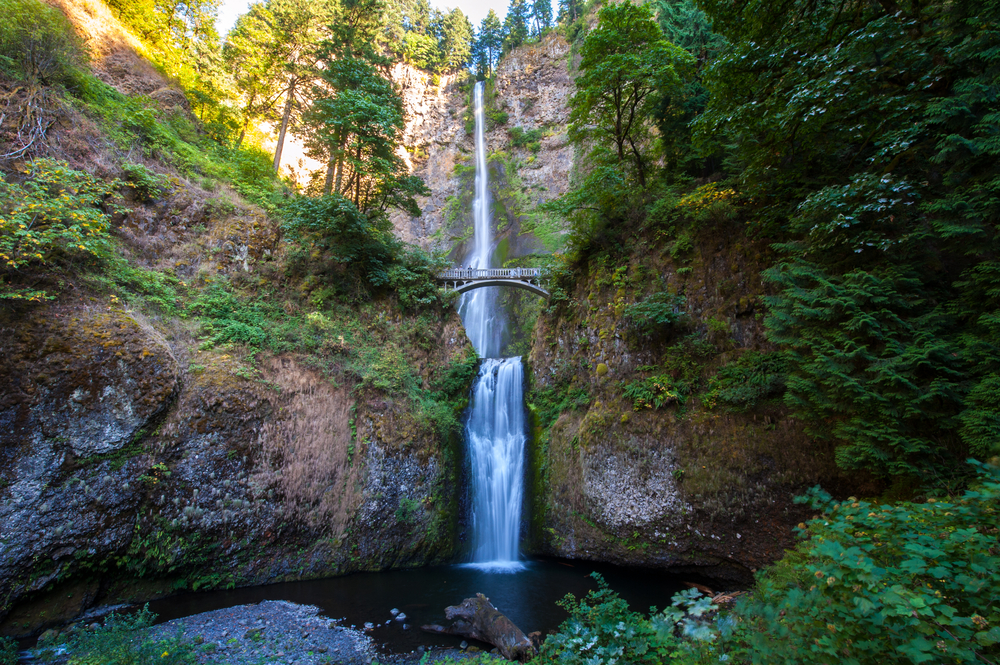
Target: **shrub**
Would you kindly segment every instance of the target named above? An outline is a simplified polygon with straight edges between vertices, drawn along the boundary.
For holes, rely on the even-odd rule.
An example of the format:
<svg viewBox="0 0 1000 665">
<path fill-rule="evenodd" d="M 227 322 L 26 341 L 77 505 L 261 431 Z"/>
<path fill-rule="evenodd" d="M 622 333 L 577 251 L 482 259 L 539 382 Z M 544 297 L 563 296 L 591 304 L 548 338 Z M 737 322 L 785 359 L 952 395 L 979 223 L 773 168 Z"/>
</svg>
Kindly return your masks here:
<svg viewBox="0 0 1000 665">
<path fill-rule="evenodd" d="M 285 220 L 284 227 L 290 239 L 306 246 L 312 245 L 323 252 L 332 269 L 360 277 L 373 286 L 384 286 L 389 280 L 387 269 L 392 260 L 398 241 L 392 236 L 391 223 L 383 216 L 373 218 L 364 214 L 348 199 L 338 194 L 318 198 L 296 197 L 284 207 Z"/>
<path fill-rule="evenodd" d="M 777 397 L 784 393 L 787 368 L 785 357 L 781 352 L 764 353 L 755 351 L 747 351 L 735 361 L 723 366 L 715 376 L 710 379 L 708 391 L 703 401 L 710 409 L 721 403 L 737 411 L 749 409 L 762 400 Z"/>
<path fill-rule="evenodd" d="M 672 403 L 684 403 L 688 390 L 686 385 L 675 382 L 669 375 L 658 375 L 622 383 L 623 395 L 632 402 L 635 412 L 644 409 L 658 409 Z"/>
<path fill-rule="evenodd" d="M 758 630 L 752 641 L 754 663 L 793 663 L 800 665 L 837 662 L 875 665 L 887 662 L 936 663 L 995 662 L 1000 654 L 1000 548 L 997 544 L 1000 500 L 1000 469 L 973 462 L 979 472 L 979 485 L 955 500 L 881 505 L 852 499 L 838 504 L 817 487 L 810 491 L 808 501 L 824 514 L 799 527 L 810 536 L 793 555 L 759 580 L 757 598 L 744 612 Z"/>
<path fill-rule="evenodd" d="M 414 309 L 427 306 L 440 305 L 445 302 L 443 293 L 436 283 L 436 274 L 448 264 L 441 257 L 435 257 L 416 247 L 404 247 L 398 251 L 395 263 L 388 269 L 389 285 L 395 291 L 403 309 Z"/>
<path fill-rule="evenodd" d="M 560 627 L 556 634 L 548 636 L 542 646 L 538 658 L 540 665 L 612 665 L 619 662 L 635 665 L 660 665 L 678 655 L 678 642 L 673 635 L 673 625 L 658 620 L 659 627 L 638 613 L 630 610 L 627 603 L 612 590 L 597 572 L 590 575 L 597 581 L 599 588 L 580 600 L 569 594 L 558 603 L 571 615 Z"/>
<path fill-rule="evenodd" d="M 90 174 L 70 169 L 67 163 L 46 158 L 33 160 L 23 169 L 24 179 L 19 185 L 0 179 L 0 271 L 10 276 L 27 267 L 50 268 L 66 259 L 78 256 L 99 256 L 107 249 L 109 217 L 101 208 L 105 198 L 111 195 L 117 182 L 100 182 Z M 17 298 L 35 300 L 51 297 L 42 291 L 15 288 L 0 284 L 0 299 Z"/>
<path fill-rule="evenodd" d="M 505 111 L 493 109 L 487 109 L 486 114 L 488 122 L 487 125 L 491 129 L 507 124 L 509 116 Z"/>
<path fill-rule="evenodd" d="M 653 337 L 664 333 L 677 324 L 683 321 L 684 315 L 682 308 L 686 303 L 685 297 L 665 292 L 659 292 L 649 296 L 642 301 L 625 307 L 623 314 L 635 330 L 645 336 Z"/>
<path fill-rule="evenodd" d="M 0 637 L 0 665 L 16 665 L 18 660 L 18 645 L 12 638 L 6 637 Z"/>
<path fill-rule="evenodd" d="M 525 131 L 522 127 L 513 127 L 510 129 L 511 141 L 511 146 L 515 148 L 527 147 L 531 152 L 536 153 L 540 151 L 541 146 L 540 141 L 542 137 L 542 130 L 537 128 Z"/>
<path fill-rule="evenodd" d="M 148 665 L 153 662 L 162 665 L 179 665 L 197 662 L 193 647 L 177 638 L 156 640 L 150 637 L 146 631 L 151 625 L 156 616 L 146 607 L 134 615 L 120 615 L 114 612 L 105 618 L 103 626 L 82 631 L 72 638 L 68 645 L 69 653 L 68 665 Z"/>
<path fill-rule="evenodd" d="M 23 80 L 32 85 L 71 85 L 80 75 L 80 70 L 85 58 L 83 49 L 69 22 L 61 12 L 36 0 L 0 0 L 0 15 L 3 19 L 0 23 L 0 70 L 17 79 Z"/>
<path fill-rule="evenodd" d="M 208 347 L 231 343 L 243 344 L 254 348 L 266 347 L 272 340 L 268 324 L 268 314 L 259 303 L 243 301 L 227 290 L 221 282 L 213 282 L 201 292 L 185 311 L 189 315 L 199 315 L 202 319 L 202 332 L 205 346 Z"/>
<path fill-rule="evenodd" d="M 141 202 L 148 203 L 160 197 L 169 188 L 169 182 L 167 178 L 150 170 L 142 164 L 125 162 L 121 164 L 125 182 L 135 191 L 137 197 Z"/>
</svg>

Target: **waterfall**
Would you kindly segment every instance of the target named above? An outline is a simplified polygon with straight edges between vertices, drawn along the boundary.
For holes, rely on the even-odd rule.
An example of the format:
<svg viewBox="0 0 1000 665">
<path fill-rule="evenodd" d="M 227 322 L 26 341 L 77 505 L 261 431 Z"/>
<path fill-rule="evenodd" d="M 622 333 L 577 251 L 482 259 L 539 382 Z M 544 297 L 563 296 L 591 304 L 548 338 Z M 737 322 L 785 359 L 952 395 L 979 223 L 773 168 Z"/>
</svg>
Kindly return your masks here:
<svg viewBox="0 0 1000 665">
<path fill-rule="evenodd" d="M 520 358 L 499 358 L 505 329 L 503 314 L 496 302 L 496 287 L 474 289 L 462 297 L 459 307 L 466 331 L 475 349 L 483 360 L 475 386 L 465 431 L 472 471 L 473 514 L 472 518 L 473 564 L 496 569 L 517 569 L 520 518 L 523 493 L 523 466 L 526 438 L 523 399 L 523 369 Z M 476 162 L 474 212 L 474 240 L 465 267 L 480 269 L 492 267 L 493 239 L 484 129 L 483 82 L 477 82 L 474 89 Z"/>
</svg>

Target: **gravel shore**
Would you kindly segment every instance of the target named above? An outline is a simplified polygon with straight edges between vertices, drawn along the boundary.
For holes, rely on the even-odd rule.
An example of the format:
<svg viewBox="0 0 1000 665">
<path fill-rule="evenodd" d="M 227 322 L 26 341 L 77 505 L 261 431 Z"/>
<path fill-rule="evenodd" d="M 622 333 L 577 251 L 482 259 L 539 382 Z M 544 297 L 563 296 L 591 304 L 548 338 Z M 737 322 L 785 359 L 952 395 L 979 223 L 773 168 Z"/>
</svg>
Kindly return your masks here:
<svg viewBox="0 0 1000 665">
<path fill-rule="evenodd" d="M 195 644 L 200 663 L 235 665 L 321 665 L 336 663 L 340 665 L 368 665 L 374 660 L 380 660 L 373 641 L 363 632 L 341 626 L 334 620 L 319 615 L 320 608 L 284 601 L 264 601 L 258 604 L 238 606 L 199 614 L 159 624 L 150 630 L 155 637 L 179 637 Z"/>
<path fill-rule="evenodd" d="M 203 613 L 159 624 L 149 630 L 155 639 L 177 637 L 196 645 L 199 662 L 206 665 L 369 665 L 374 661 L 386 665 L 415 665 L 422 661 L 427 664 L 447 659 L 463 660 L 477 654 L 471 647 L 468 651 L 446 648 L 397 654 L 380 651 L 374 641 L 362 631 L 339 625 L 339 621 L 321 616 L 319 607 L 283 601 L 264 601 L 257 604 L 242 605 Z"/>
</svg>

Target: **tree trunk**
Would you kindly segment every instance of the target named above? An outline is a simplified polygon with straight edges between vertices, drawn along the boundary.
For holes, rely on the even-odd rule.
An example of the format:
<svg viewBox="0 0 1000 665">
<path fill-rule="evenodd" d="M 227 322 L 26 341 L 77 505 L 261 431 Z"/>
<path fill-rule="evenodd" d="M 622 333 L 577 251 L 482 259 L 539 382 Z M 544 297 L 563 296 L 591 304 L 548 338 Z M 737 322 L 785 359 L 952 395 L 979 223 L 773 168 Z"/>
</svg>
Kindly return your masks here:
<svg viewBox="0 0 1000 665">
<path fill-rule="evenodd" d="M 244 140 L 249 121 L 244 123 L 242 128 L 236 144 L 236 148 L 239 149 L 241 146 Z"/>
<path fill-rule="evenodd" d="M 361 178 L 359 174 L 355 182 L 355 191 L 354 202 L 356 207 L 360 210 L 360 190 Z M 362 146 L 360 142 L 357 148 L 356 163 L 359 166 L 361 162 Z"/>
<path fill-rule="evenodd" d="M 526 661 L 535 656 L 535 649 L 530 639 L 505 616 L 494 607 L 484 595 L 479 594 L 474 598 L 465 599 L 460 605 L 447 607 L 445 611 L 446 618 L 456 621 L 449 629 L 438 625 L 422 625 L 422 630 L 433 633 L 456 635 L 482 641 L 496 646 L 506 659 Z"/>
<path fill-rule="evenodd" d="M 283 144 L 289 123 L 294 101 L 297 79 L 293 79 L 289 88 L 276 147 L 275 152 L 273 169 L 277 173 L 280 166 Z"/>
<path fill-rule="evenodd" d="M 336 166 L 334 155 L 332 153 L 329 158 L 323 192 L 326 196 L 330 195 L 332 192 L 334 177 L 334 173 Z"/>
<path fill-rule="evenodd" d="M 343 134 L 339 134 L 336 151 L 337 160 L 336 165 L 336 171 L 335 192 L 339 194 L 341 193 L 343 174 L 344 147 L 346 142 L 346 136 Z"/>
</svg>

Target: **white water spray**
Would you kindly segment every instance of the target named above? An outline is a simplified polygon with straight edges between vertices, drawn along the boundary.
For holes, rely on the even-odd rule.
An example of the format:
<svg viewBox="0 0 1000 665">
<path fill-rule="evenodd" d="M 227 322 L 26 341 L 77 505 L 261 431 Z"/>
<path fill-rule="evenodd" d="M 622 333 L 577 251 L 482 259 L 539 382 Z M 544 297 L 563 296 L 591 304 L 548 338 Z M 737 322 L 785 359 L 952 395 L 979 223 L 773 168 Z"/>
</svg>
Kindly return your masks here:
<svg viewBox="0 0 1000 665">
<path fill-rule="evenodd" d="M 496 301 L 496 286 L 474 290 L 464 295 L 459 307 L 467 333 L 475 349 L 483 360 L 473 393 L 472 405 L 466 427 L 466 437 L 472 469 L 473 511 L 473 565 L 500 570 L 515 570 L 521 567 L 518 548 L 523 487 L 523 471 L 526 437 L 523 400 L 523 369 L 520 358 L 499 358 L 504 332 L 504 319 Z M 467 267 L 477 269 L 491 268 L 493 249 L 492 222 L 484 130 L 483 82 L 478 82 L 474 89 L 475 123 L 476 188 L 473 209 L 475 219 L 473 247 L 467 259 Z"/>
</svg>

